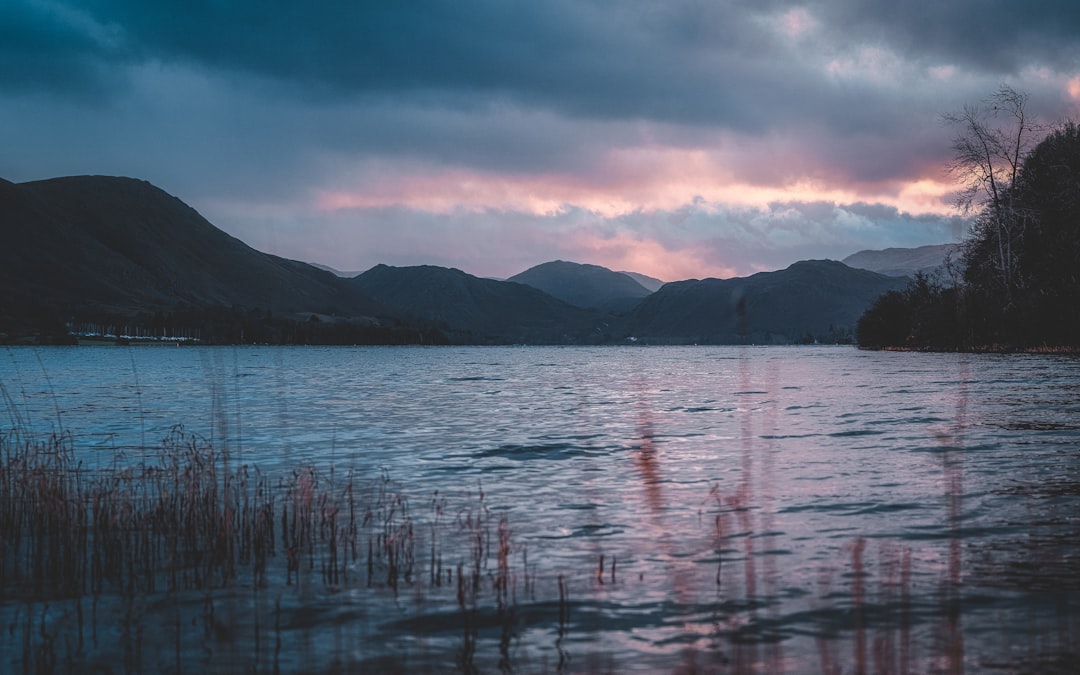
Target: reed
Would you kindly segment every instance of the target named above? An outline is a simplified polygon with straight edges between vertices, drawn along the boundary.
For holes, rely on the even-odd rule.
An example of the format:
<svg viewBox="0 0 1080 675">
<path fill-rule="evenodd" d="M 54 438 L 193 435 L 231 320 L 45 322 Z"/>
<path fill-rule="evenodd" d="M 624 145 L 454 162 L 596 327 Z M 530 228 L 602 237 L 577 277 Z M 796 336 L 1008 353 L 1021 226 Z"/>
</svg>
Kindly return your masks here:
<svg viewBox="0 0 1080 675">
<path fill-rule="evenodd" d="M 245 595 L 274 613 L 272 622 L 249 617 L 253 653 L 247 663 L 279 666 L 288 619 L 283 600 L 364 589 L 397 597 L 403 588 L 434 593 L 455 583 L 464 632 L 461 667 L 469 672 L 478 637 L 480 600 L 490 594 L 498 610 L 501 661 L 509 668 L 509 648 L 516 629 L 516 546 L 508 519 L 489 510 L 482 486 L 453 512 L 446 497 L 434 494 L 426 521 L 417 524 L 410 501 L 386 474 L 364 482 L 352 471 L 302 466 L 274 479 L 252 465 L 238 463 L 227 451 L 177 425 L 146 460 L 128 465 L 119 459 L 105 466 L 90 468 L 77 461 L 74 437 L 61 434 L 31 441 L 16 433 L 0 434 L 0 609 L 22 649 L 7 665 L 23 672 L 82 672 L 103 659 L 134 673 L 147 669 L 144 620 L 149 607 L 165 598 L 178 606 L 169 617 L 170 670 L 181 672 L 193 662 L 191 643 L 197 637 L 209 653 L 236 639 L 235 616 L 222 615 L 224 600 Z M 529 562 L 522 547 L 521 574 L 529 588 Z M 417 553 L 427 550 L 427 575 Z M 83 612 L 83 600 L 90 600 L 91 612 Z M 276 596 L 271 609 L 262 597 Z M 185 602 L 202 608 L 189 612 Z"/>
</svg>

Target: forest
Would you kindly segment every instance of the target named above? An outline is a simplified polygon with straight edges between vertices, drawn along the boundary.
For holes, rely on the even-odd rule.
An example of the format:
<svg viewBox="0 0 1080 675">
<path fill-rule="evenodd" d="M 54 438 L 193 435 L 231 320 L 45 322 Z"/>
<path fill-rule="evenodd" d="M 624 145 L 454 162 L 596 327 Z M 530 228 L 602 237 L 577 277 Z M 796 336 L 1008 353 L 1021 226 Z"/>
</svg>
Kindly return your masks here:
<svg viewBox="0 0 1080 675">
<path fill-rule="evenodd" d="M 856 343 L 863 349 L 957 350 L 970 351 L 1076 351 L 1080 346 L 1080 128 L 1074 120 L 1041 126 L 1026 110 L 1028 96 L 1004 85 L 983 103 L 944 117 L 959 130 L 953 144 L 954 160 L 950 168 L 960 183 L 956 206 L 971 219 L 971 227 L 956 259 L 947 262 L 941 274 L 916 276 L 905 290 L 890 291 L 878 297 L 856 324 Z"/>
</svg>

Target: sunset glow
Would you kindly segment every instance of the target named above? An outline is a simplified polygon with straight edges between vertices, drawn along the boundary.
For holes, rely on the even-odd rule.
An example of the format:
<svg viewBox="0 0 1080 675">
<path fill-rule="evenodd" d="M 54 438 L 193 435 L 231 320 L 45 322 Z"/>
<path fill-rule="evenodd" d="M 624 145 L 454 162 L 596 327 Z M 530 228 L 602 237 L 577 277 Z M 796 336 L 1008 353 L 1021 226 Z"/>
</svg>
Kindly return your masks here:
<svg viewBox="0 0 1080 675">
<path fill-rule="evenodd" d="M 880 186 L 830 184 L 807 177 L 782 186 L 741 182 L 734 170 L 721 166 L 706 150 L 652 149 L 614 152 L 609 162 L 611 172 L 601 176 L 547 175 L 509 175 L 454 169 L 438 173 L 395 175 L 394 171 L 358 183 L 353 189 L 319 191 L 313 205 L 322 212 L 400 206 L 432 213 L 497 210 L 549 217 L 573 206 L 613 219 L 637 211 L 671 211 L 696 201 L 737 206 L 762 206 L 779 201 L 877 202 L 910 212 L 944 214 L 950 210 L 946 202 L 956 185 L 939 177 L 921 177 Z"/>
<path fill-rule="evenodd" d="M 548 3 L 515 10 L 467 1 L 414 13 L 347 6 L 280 17 L 241 2 L 215 8 L 203 19 L 166 20 L 165 14 L 118 0 L 85 5 L 65 0 L 43 4 L 16 0 L 9 33 L 32 38 L 2 44 L 0 114 L 15 122 L 0 129 L 0 177 L 17 182 L 79 173 L 141 177 L 180 197 L 225 231 L 273 254 L 359 271 L 380 263 L 452 265 L 481 276 L 507 276 L 554 258 L 629 268 L 663 278 L 739 275 L 784 267 L 805 257 L 843 258 L 859 250 L 955 241 L 965 230 L 951 206 L 954 186 L 946 172 L 954 130 L 942 124 L 942 114 L 982 100 L 1004 81 L 1031 94 L 1031 113 L 1048 123 L 1080 114 L 1077 36 L 1045 27 L 1075 25 L 1065 8 L 990 13 L 953 2 L 928 15 L 918 7 L 875 8 L 835 2 L 784 8 L 673 3 Z M 996 35 L 994 58 L 975 39 Z M 252 15 L 263 16 L 257 30 L 247 23 Z"/>
</svg>

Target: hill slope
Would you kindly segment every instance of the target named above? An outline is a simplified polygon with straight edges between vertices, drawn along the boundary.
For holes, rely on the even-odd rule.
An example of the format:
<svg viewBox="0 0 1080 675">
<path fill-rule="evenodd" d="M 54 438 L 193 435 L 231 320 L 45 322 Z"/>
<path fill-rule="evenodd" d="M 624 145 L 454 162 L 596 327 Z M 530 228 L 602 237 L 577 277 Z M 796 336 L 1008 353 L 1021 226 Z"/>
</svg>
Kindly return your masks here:
<svg viewBox="0 0 1080 675">
<path fill-rule="evenodd" d="M 781 271 L 760 273 L 746 278 L 693 280 L 669 283 L 647 298 L 630 314 L 624 329 L 633 336 L 657 343 L 755 344 L 788 343 L 817 339 L 821 341 L 849 341 L 858 317 L 882 292 L 905 287 L 907 280 L 854 269 L 836 261 L 801 261 Z"/>
<path fill-rule="evenodd" d="M 241 309 L 271 311 L 279 317 L 306 318 L 313 314 L 360 318 L 372 325 L 379 323 L 371 317 L 393 317 L 396 312 L 376 302 L 343 279 L 306 264 L 261 253 L 216 228 L 185 203 L 146 182 L 127 178 L 80 176 L 17 184 L 0 180 L 0 292 L 0 332 L 44 325 L 63 325 L 63 320 L 121 320 L 149 313 L 182 312 L 189 317 L 212 308 L 235 312 Z"/>
<path fill-rule="evenodd" d="M 471 343 L 590 343 L 600 341 L 607 324 L 606 316 L 566 304 L 537 289 L 519 283 L 479 278 L 459 270 L 432 266 L 398 267 L 379 265 L 350 280 L 360 289 L 379 301 L 395 307 L 412 316 L 439 323 L 449 329 L 455 339 Z"/>
<path fill-rule="evenodd" d="M 17 272 L 17 279 L 32 284 L 48 298 L 109 306 L 121 311 L 167 308 L 179 305 L 260 307 L 285 312 L 308 313 L 377 314 L 387 310 L 326 272 L 309 265 L 261 253 L 216 228 L 185 203 L 146 182 L 124 178 L 81 176 L 14 185 L 35 208 L 28 223 L 5 208 L 0 216 L 0 232 L 22 231 L 19 250 L 7 249 L 2 259 L 7 281 Z"/>
<path fill-rule="evenodd" d="M 554 261 L 535 266 L 508 279 L 541 290 L 558 299 L 581 308 L 590 308 L 616 312 L 626 311 L 636 306 L 641 299 L 649 295 L 650 291 L 626 274 L 612 271 L 601 266 L 561 261 Z"/>
<path fill-rule="evenodd" d="M 656 278 L 640 273 L 627 271 L 623 270 L 618 272 L 624 274 L 636 281 L 650 292 L 654 292 L 664 285 L 666 282 Z"/>
<path fill-rule="evenodd" d="M 947 256 L 958 254 L 959 244 L 941 244 L 910 248 L 891 248 L 880 250 L 863 250 L 844 258 L 842 262 L 850 267 L 872 271 L 889 276 L 914 276 L 917 272 L 932 273 L 943 266 Z"/>
</svg>

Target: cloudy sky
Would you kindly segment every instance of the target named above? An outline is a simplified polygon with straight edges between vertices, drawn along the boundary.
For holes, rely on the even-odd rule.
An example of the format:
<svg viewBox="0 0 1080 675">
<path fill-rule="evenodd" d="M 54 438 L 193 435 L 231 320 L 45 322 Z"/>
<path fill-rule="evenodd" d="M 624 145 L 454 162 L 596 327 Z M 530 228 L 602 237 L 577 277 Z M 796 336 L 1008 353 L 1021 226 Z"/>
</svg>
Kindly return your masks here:
<svg viewBox="0 0 1080 675">
<path fill-rule="evenodd" d="M 506 276 L 556 258 L 643 272 L 666 280 L 749 274 L 808 258 L 842 258 L 857 250 L 955 241 L 964 229 L 951 207 L 952 183 L 945 171 L 953 132 L 940 116 L 985 98 L 1004 82 L 1031 95 L 1029 109 L 1047 122 L 1080 115 L 1080 3 L 1070 0 L 903 2 L 898 0 L 720 1 L 670 0 L 393 0 L 4 0 L 0 5 L 0 177 L 18 182 L 80 173 L 143 177 L 193 206 L 217 226 L 263 251 L 358 271 L 378 263 L 451 265 L 481 276 Z"/>
</svg>

